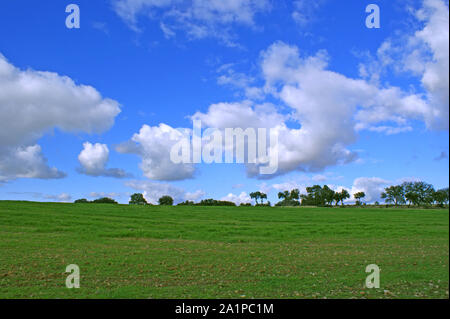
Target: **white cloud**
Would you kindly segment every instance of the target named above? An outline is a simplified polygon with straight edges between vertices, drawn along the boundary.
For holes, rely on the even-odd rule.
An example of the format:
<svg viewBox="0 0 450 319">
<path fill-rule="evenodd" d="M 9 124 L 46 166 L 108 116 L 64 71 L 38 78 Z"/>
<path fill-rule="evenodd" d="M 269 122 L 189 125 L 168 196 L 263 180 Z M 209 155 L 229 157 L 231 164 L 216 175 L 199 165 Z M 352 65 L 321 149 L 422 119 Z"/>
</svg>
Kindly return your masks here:
<svg viewBox="0 0 450 319">
<path fill-rule="evenodd" d="M 155 19 L 160 21 L 160 25 L 166 37 L 171 37 L 175 36 L 175 30 L 183 30 L 189 39 L 199 39 L 207 37 L 214 37 L 231 46 L 237 45 L 233 41 L 234 35 L 231 30 L 233 25 L 240 25 L 254 27 L 255 25 L 254 18 L 257 13 L 266 11 L 270 8 L 269 1 L 265 0 L 234 0 L 230 1 L 216 0 L 114 0 L 114 10 L 133 30 L 140 31 L 138 20 L 139 16 L 145 16 L 151 19 Z"/>
<path fill-rule="evenodd" d="M 363 192 L 367 195 L 364 199 L 365 202 L 370 202 L 381 201 L 381 194 L 384 190 L 385 187 L 389 186 L 392 182 L 376 177 L 359 177 L 354 180 L 350 193 L 352 195 L 358 192 Z"/>
<path fill-rule="evenodd" d="M 316 15 L 318 10 L 323 4 L 324 0 L 317 0 L 313 1 L 305 0 L 294 0 L 293 5 L 294 9 L 292 13 L 292 17 L 296 23 L 303 27 L 311 23 L 316 19 Z"/>
<path fill-rule="evenodd" d="M 421 26 L 417 28 L 417 24 L 405 33 L 400 34 L 395 38 L 390 38 L 383 42 L 377 52 L 377 57 L 366 64 L 360 65 L 360 72 L 363 77 L 371 77 L 371 81 L 379 82 L 382 75 L 392 68 L 396 72 L 409 72 L 414 76 L 418 76 L 422 85 L 426 92 L 422 98 L 426 104 L 412 99 L 405 101 L 408 105 L 401 108 L 392 108 L 388 105 L 367 110 L 360 117 L 384 119 L 391 118 L 403 120 L 414 117 L 424 120 L 428 128 L 448 130 L 449 126 L 449 5 L 443 0 L 424 0 L 422 8 L 413 12 L 417 21 Z"/>
<path fill-rule="evenodd" d="M 85 142 L 83 145 L 83 150 L 79 153 L 78 159 L 81 165 L 79 172 L 83 174 L 96 177 L 99 176 L 122 178 L 130 176 L 126 172 L 121 169 L 115 168 L 111 168 L 107 169 L 106 167 L 109 157 L 109 150 L 107 145 L 98 143 L 92 144 L 89 142 Z"/>
<path fill-rule="evenodd" d="M 147 201 L 154 204 L 158 203 L 159 198 L 166 195 L 171 196 L 174 200 L 174 204 L 188 200 L 197 201 L 206 194 L 202 190 L 198 190 L 194 192 L 187 192 L 183 189 L 169 184 L 163 183 L 158 183 L 147 181 L 143 181 L 136 180 L 132 181 L 129 181 L 125 183 L 126 186 L 142 192 Z"/>
<path fill-rule="evenodd" d="M 252 201 L 252 200 L 249 195 L 245 192 L 242 192 L 238 195 L 231 193 L 228 194 L 228 195 L 221 198 L 222 201 L 227 201 L 235 203 L 236 205 L 240 205 L 242 203 L 251 203 Z"/>
<path fill-rule="evenodd" d="M 16 196 L 22 196 L 24 195 L 28 197 L 32 197 L 34 199 L 39 199 L 56 201 L 61 202 L 70 202 L 72 198 L 73 197 L 69 194 L 64 192 L 59 194 L 46 194 L 39 192 L 8 192 L 8 194 L 12 194 Z"/>
<path fill-rule="evenodd" d="M 121 153 L 127 153 L 136 154 L 141 157 L 142 161 L 140 165 L 145 177 L 153 180 L 164 181 L 170 181 L 187 179 L 193 177 L 195 172 L 195 166 L 192 164 L 175 164 L 170 158 L 170 151 L 173 146 L 184 139 L 185 135 L 180 131 L 165 124 L 161 124 L 158 126 L 151 127 L 147 125 L 143 125 L 139 132 L 133 135 L 131 140 L 120 145 L 115 149 Z M 189 134 L 189 129 L 185 131 Z"/>
<path fill-rule="evenodd" d="M 423 72 L 422 82 L 428 91 L 427 95 L 380 83 L 379 79 L 351 78 L 328 69 L 328 53 L 322 50 L 311 56 L 304 56 L 297 47 L 278 41 L 261 53 L 261 69 L 265 85 L 261 88 L 256 88 L 263 96 L 270 95 L 288 108 L 288 112 L 280 112 L 280 107 L 270 103 L 256 103 L 249 100 L 230 103 L 217 103 L 210 106 L 206 112 L 197 112 L 190 119 L 201 121 L 203 126 L 222 130 L 226 128 L 270 128 L 277 132 L 279 138 L 278 149 L 278 172 L 272 175 L 260 175 L 258 165 L 247 165 L 248 177 L 269 178 L 295 171 L 318 172 L 332 166 L 345 164 L 357 160 L 357 153 L 349 148 L 357 139 L 359 131 L 364 130 L 390 135 L 412 131 L 411 120 L 422 120 L 430 127 L 435 127 L 437 122 L 448 121 L 448 32 L 441 36 L 437 29 L 448 30 L 448 9 L 440 0 L 426 0 L 424 9 L 417 14 L 425 23 L 424 29 L 415 33 L 412 42 L 424 42 L 432 52 L 432 57 L 421 67 L 413 67 L 417 71 Z M 141 146 L 128 146 L 143 157 L 142 168 L 146 177 L 158 180 L 171 180 L 191 178 L 195 170 L 193 165 L 173 165 L 168 159 L 170 147 L 181 138 L 182 134 L 167 125 L 151 128 L 146 126 L 132 139 Z M 219 69 L 224 73 L 218 83 L 229 84 L 245 89 L 252 88 L 253 79 L 232 70 L 232 65 L 225 65 Z M 388 54 L 393 46 L 386 42 L 378 51 L 381 63 L 386 66 L 394 61 Z M 361 66 L 362 75 L 368 76 L 369 71 Z"/>
<path fill-rule="evenodd" d="M 76 132 L 99 133 L 108 129 L 114 124 L 114 119 L 120 112 L 119 104 L 115 101 L 103 98 L 97 90 L 90 86 L 76 84 L 70 78 L 54 73 L 30 70 L 20 70 L 6 60 L 4 56 L 0 54 L 0 117 L 2 121 L 0 128 L 0 180 L 6 181 L 18 178 L 59 178 L 65 175 L 56 169 L 48 167 L 40 147 L 36 142 L 47 132 L 56 128 L 65 132 Z"/>
<path fill-rule="evenodd" d="M 187 200 L 196 202 L 203 198 L 206 194 L 205 192 L 201 190 L 198 190 L 194 192 L 186 192 L 184 196 L 185 199 Z"/>
<path fill-rule="evenodd" d="M 268 103 L 264 104 L 255 104 L 250 101 L 243 101 L 241 102 L 212 104 L 206 113 L 197 112 L 190 118 L 193 120 L 200 120 L 204 126 L 218 129 L 233 128 L 240 128 L 244 129 L 249 128 L 271 128 L 282 124 L 287 117 L 284 115 L 278 113 L 274 105 Z"/>
<path fill-rule="evenodd" d="M 19 178 L 32 178 L 49 179 L 62 178 L 66 176 L 66 174 L 53 167 L 49 167 L 45 158 L 42 154 L 40 145 L 32 145 L 30 146 L 6 147 L 0 147 L 0 183 L 5 182 Z"/>
<path fill-rule="evenodd" d="M 419 19 L 425 22 L 425 27 L 420 31 L 415 33 L 415 37 L 425 43 L 432 52 L 432 60 L 425 62 L 422 78 L 422 83 L 428 93 L 428 98 L 436 115 L 431 121 L 430 126 L 448 130 L 449 126 L 449 7 L 444 1 L 438 0 L 424 0 L 424 8 L 418 12 Z"/>
<path fill-rule="evenodd" d="M 70 202 L 72 198 L 72 197 L 70 194 L 66 193 L 60 193 L 62 194 L 54 195 L 44 195 L 42 196 L 46 199 L 54 200 L 60 202 Z"/>
<path fill-rule="evenodd" d="M 306 193 L 306 186 L 305 184 L 296 182 L 291 180 L 292 181 L 288 181 L 281 183 L 273 184 L 272 187 L 279 192 L 290 191 L 295 189 L 299 189 L 300 191 L 300 193 Z"/>
</svg>

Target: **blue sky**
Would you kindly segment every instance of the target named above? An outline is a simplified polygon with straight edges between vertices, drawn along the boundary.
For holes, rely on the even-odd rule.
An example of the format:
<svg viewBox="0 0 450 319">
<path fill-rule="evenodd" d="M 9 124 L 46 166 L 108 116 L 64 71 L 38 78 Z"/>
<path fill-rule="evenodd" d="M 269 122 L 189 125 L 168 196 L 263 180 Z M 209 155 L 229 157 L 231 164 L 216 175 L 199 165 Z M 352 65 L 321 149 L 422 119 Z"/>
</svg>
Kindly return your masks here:
<svg viewBox="0 0 450 319">
<path fill-rule="evenodd" d="M 365 190 L 369 200 L 377 200 L 382 187 L 410 179 L 425 180 L 439 188 L 448 186 L 448 100 L 448 2 L 439 0 L 413 1 L 371 1 L 380 7 L 381 27 L 370 29 L 365 26 L 367 2 L 358 0 L 293 1 L 236 0 L 227 2 L 198 0 L 170 0 L 34 1 L 1 1 L 0 9 L 0 199 L 59 201 L 110 196 L 125 204 L 132 192 L 143 192 L 153 203 L 161 195 L 170 194 L 178 200 L 209 198 L 248 201 L 248 193 L 259 189 L 268 193 L 273 203 L 279 190 L 316 184 L 328 184 L 337 189 L 344 187 L 353 192 Z M 175 168 L 169 158 L 170 142 L 160 124 L 166 125 L 169 132 L 177 128 L 191 128 L 194 115 L 208 127 L 238 127 L 242 119 L 251 127 L 276 127 L 280 130 L 284 152 L 280 154 L 280 174 L 250 177 L 248 167 L 241 164 L 202 164 Z M 79 5 L 81 21 L 80 29 L 67 29 L 65 7 L 71 3 Z"/>
</svg>

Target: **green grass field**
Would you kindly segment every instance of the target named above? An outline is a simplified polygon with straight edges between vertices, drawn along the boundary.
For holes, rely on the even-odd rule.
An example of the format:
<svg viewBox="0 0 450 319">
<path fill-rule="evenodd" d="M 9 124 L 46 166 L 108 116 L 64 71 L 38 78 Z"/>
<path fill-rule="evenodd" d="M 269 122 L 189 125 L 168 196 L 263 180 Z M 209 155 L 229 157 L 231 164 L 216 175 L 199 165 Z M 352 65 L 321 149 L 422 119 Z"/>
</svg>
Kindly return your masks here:
<svg viewBox="0 0 450 319">
<path fill-rule="evenodd" d="M 41 203 L 2 201 L 0 205 L 0 298 L 449 298 L 449 210 L 353 208 L 278 208 L 246 207 L 137 207 L 122 205 Z M 365 289 L 365 266 L 376 263 L 381 269 L 381 289 Z M 80 289 L 67 289 L 65 267 L 70 264 L 77 264 L 80 268 Z"/>
</svg>

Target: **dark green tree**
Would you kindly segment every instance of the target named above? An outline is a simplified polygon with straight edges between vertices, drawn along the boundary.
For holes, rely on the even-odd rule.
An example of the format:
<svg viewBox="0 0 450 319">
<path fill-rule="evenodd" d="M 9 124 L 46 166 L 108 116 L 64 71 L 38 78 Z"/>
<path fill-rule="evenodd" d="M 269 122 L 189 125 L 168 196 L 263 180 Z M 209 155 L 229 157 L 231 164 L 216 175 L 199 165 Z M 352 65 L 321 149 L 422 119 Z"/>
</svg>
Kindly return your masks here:
<svg viewBox="0 0 450 319">
<path fill-rule="evenodd" d="M 448 204 L 449 202 L 449 188 L 443 188 L 445 189 L 440 189 L 435 192 L 434 195 L 434 200 L 438 205 L 443 206 Z"/>
<path fill-rule="evenodd" d="M 170 196 L 166 196 L 168 195 L 161 197 L 158 201 L 159 205 L 168 206 L 172 206 L 174 202 L 173 198 Z"/>
<path fill-rule="evenodd" d="M 381 195 L 382 200 L 384 198 L 386 203 L 392 203 L 396 206 L 403 204 L 406 202 L 405 197 L 405 190 L 403 186 L 404 185 L 395 185 L 397 186 L 392 186 L 385 188 L 385 193 L 384 191 Z"/>
<path fill-rule="evenodd" d="M 356 200 L 357 200 L 356 203 L 358 205 L 360 205 L 362 201 L 360 200 L 366 196 L 365 192 L 358 192 L 353 195 Z"/>
<path fill-rule="evenodd" d="M 132 195 L 131 196 L 129 203 L 131 205 L 147 205 L 147 202 L 142 193 L 136 193 Z"/>
<path fill-rule="evenodd" d="M 75 203 L 90 203 L 88 200 L 83 198 L 84 199 L 79 199 L 75 200 L 74 204 Z"/>
</svg>

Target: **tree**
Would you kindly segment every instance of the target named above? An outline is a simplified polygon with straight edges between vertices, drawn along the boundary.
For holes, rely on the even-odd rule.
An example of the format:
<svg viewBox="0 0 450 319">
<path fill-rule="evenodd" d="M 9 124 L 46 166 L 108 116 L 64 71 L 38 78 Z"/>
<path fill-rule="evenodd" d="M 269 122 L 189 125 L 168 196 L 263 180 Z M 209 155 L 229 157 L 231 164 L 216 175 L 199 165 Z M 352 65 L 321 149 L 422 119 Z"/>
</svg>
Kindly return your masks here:
<svg viewBox="0 0 450 319">
<path fill-rule="evenodd" d="M 414 182 L 406 182 L 399 186 L 403 187 L 405 199 L 409 202 L 409 205 L 413 204 L 414 205 L 431 205 L 434 201 L 434 195 L 435 191 L 433 185 L 420 181 Z"/>
<path fill-rule="evenodd" d="M 336 202 L 336 207 L 341 201 L 341 205 L 344 205 L 344 200 L 350 198 L 350 195 L 348 191 L 344 189 L 342 189 L 341 192 L 336 192 L 334 198 Z"/>
<path fill-rule="evenodd" d="M 84 199 L 79 199 L 75 200 L 74 204 L 75 203 L 90 203 L 88 200 L 83 198 Z"/>
<path fill-rule="evenodd" d="M 298 189 L 294 189 L 290 191 L 279 192 L 278 194 L 278 198 L 283 200 L 276 204 L 276 206 L 299 206 L 300 204 L 298 200 L 300 197 L 300 192 Z"/>
<path fill-rule="evenodd" d="M 289 191 L 285 191 L 283 192 L 279 192 L 278 194 L 278 198 L 281 199 L 285 200 L 289 200 L 290 196 L 290 192 Z"/>
<path fill-rule="evenodd" d="M 357 200 L 356 203 L 358 205 L 362 204 L 361 203 L 361 199 L 365 197 L 367 195 L 363 192 L 358 192 L 354 194 L 354 198 Z"/>
<path fill-rule="evenodd" d="M 104 197 L 102 198 L 97 199 L 91 202 L 94 203 L 98 203 L 115 204 L 119 204 L 114 200 L 110 198 Z"/>
<path fill-rule="evenodd" d="M 161 197 L 158 201 L 159 205 L 168 206 L 172 206 L 174 202 L 173 198 L 169 196 L 166 195 L 166 196 Z"/>
<path fill-rule="evenodd" d="M 322 191 L 320 195 L 322 201 L 327 205 L 332 205 L 335 195 L 335 191 L 331 189 L 326 185 L 324 185 L 322 189 Z"/>
<path fill-rule="evenodd" d="M 292 190 L 291 191 L 289 197 L 289 199 L 294 200 L 298 200 L 300 196 L 300 191 L 298 189 L 294 189 Z"/>
<path fill-rule="evenodd" d="M 405 191 L 403 185 L 395 185 L 397 186 L 392 186 L 385 188 L 385 193 L 384 191 L 381 195 L 382 200 L 384 198 L 386 203 L 394 203 L 395 206 L 398 206 L 399 204 L 403 204 L 406 202 L 405 197 Z"/>
<path fill-rule="evenodd" d="M 264 199 L 267 199 L 267 194 L 263 193 L 260 193 L 261 204 L 263 204 Z"/>
<path fill-rule="evenodd" d="M 258 199 L 260 199 L 262 195 L 262 193 L 258 191 L 256 192 L 254 192 L 250 193 L 250 198 L 255 199 L 256 205 L 258 205 Z"/>
<path fill-rule="evenodd" d="M 438 205 L 443 206 L 449 203 L 449 188 L 443 188 L 445 189 L 440 189 L 435 192 L 434 195 L 434 203 L 435 201 Z"/>
<path fill-rule="evenodd" d="M 324 203 L 322 196 L 322 187 L 319 185 L 315 185 L 310 187 L 306 187 L 306 190 L 307 194 L 302 194 L 301 199 L 302 197 L 302 205 L 306 205 L 319 206 L 323 205 Z"/>
<path fill-rule="evenodd" d="M 129 203 L 131 205 L 147 205 L 147 202 L 142 193 L 136 193 L 132 195 L 131 196 Z"/>
</svg>

